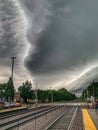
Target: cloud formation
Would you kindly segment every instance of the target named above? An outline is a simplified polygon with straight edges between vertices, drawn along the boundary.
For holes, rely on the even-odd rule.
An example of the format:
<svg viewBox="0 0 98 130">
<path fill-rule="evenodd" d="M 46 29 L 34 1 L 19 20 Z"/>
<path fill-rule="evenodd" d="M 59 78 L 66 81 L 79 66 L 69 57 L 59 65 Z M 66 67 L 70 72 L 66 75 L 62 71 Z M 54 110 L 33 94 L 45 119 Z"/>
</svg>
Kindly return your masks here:
<svg viewBox="0 0 98 130">
<path fill-rule="evenodd" d="M 79 88 L 84 88 L 85 85 L 95 79 L 97 80 L 97 74 L 96 70 L 98 62 L 98 35 L 97 37 L 98 31 L 98 7 L 97 9 L 98 1 L 96 0 L 65 0 L 20 0 L 12 2 L 11 0 L 1 0 L 2 4 L 0 11 L 1 11 L 0 16 L 0 24 L 1 28 L 0 33 L 0 43 L 1 47 L 0 51 L 1 61 L 6 57 L 12 55 L 19 57 L 18 59 L 19 63 L 21 62 L 20 68 L 22 68 L 25 63 L 26 75 L 31 76 L 37 80 L 38 80 L 41 88 L 48 88 L 51 84 L 55 88 L 62 87 L 62 86 L 67 88 L 70 90 L 74 89 L 75 90 Z M 19 77 L 17 71 L 15 77 Z M 2 63 L 6 65 L 4 60 Z M 19 68 L 19 75 L 21 75 L 20 72 Z M 5 49 L 6 53 L 3 53 Z M 24 78 L 23 74 L 21 77 Z M 29 70 L 29 73 L 26 71 Z M 17 80 L 21 81 L 17 78 Z M 29 47 L 30 44 L 30 49 Z"/>
<path fill-rule="evenodd" d="M 95 1 L 89 0 L 76 0 L 72 1 L 64 0 L 58 1 L 60 0 L 40 0 L 42 1 L 37 0 L 36 3 L 34 0 L 30 0 L 27 2 L 26 0 L 22 0 L 23 3 L 25 7 L 24 9 L 30 21 L 29 28 L 31 28 L 27 31 L 29 32 L 28 39 L 30 41 L 31 47 L 35 46 L 35 50 L 30 49 L 30 52 L 26 60 L 26 66 L 30 71 L 31 75 L 35 75 L 35 76 L 40 82 L 44 82 L 45 85 L 50 82 L 50 84 L 53 82 L 59 84 L 65 80 L 65 86 L 67 81 L 69 82 L 72 80 L 74 83 L 74 76 L 78 81 L 78 75 L 80 75 L 86 70 L 91 69 L 95 69 L 91 67 L 94 65 L 97 66 L 98 50 L 98 43 L 97 45 L 98 39 L 97 35 L 98 33 L 98 14 L 97 16 L 98 9 L 97 7 L 98 1 L 94 0 Z M 88 80 L 93 80 L 93 75 L 92 78 L 87 80 L 87 82 L 83 77 L 83 83 L 88 82 Z M 88 72 L 86 71 L 87 72 L 83 74 L 85 75 Z M 89 74 L 92 75 L 92 73 Z"/>
<path fill-rule="evenodd" d="M 26 23 L 21 9 L 17 1 L 15 0 L 0 0 L 0 71 L 0 78 L 1 82 L 3 82 L 7 81 L 11 74 L 11 62 L 10 57 L 12 56 L 16 56 L 17 58 L 16 57 L 15 67 L 15 71 L 14 78 L 18 80 L 15 80 L 15 84 L 18 84 L 19 82 L 19 76 L 20 78 L 22 74 L 20 73 L 24 73 L 25 76 L 25 72 L 22 72 L 25 70 L 24 65 L 24 61 L 26 53 L 26 49 L 28 52 L 28 47 L 26 38 L 25 37 L 26 33 L 25 29 L 26 27 L 25 23 Z"/>
<path fill-rule="evenodd" d="M 46 19 L 46 17 L 49 17 L 49 23 L 47 23 L 46 27 L 43 27 L 40 32 L 39 31 L 36 35 L 35 40 L 33 43 L 36 47 L 35 52 L 31 52 L 30 58 L 27 59 L 27 67 L 31 70 L 32 67 L 32 72 L 36 74 L 45 73 L 56 71 L 63 69 L 64 70 L 72 68 L 78 65 L 81 66 L 82 64 L 86 65 L 85 64 L 94 59 L 94 61 L 97 56 L 97 48 L 98 50 L 97 42 L 98 40 L 97 35 L 98 31 L 96 27 L 97 27 L 98 19 L 97 13 L 95 5 L 98 3 L 93 1 L 87 1 L 89 0 L 84 1 L 78 0 L 80 1 L 74 0 L 74 2 L 68 2 L 53 0 L 55 1 L 48 1 L 50 5 L 48 9 L 49 15 L 45 15 L 42 18 L 40 12 L 45 9 L 43 8 L 39 9 L 39 13 L 35 11 L 34 14 L 35 17 L 30 17 L 33 19 L 35 18 L 37 14 L 40 14 L 40 17 L 37 17 L 40 19 L 35 19 L 35 26 L 38 21 L 37 25 L 40 29 L 39 25 L 41 24 L 41 19 Z M 42 0 L 43 6 L 45 1 L 43 1 Z M 42 11 L 42 16 L 43 16 L 44 11 Z M 29 38 L 32 38 L 32 36 L 29 35 Z M 30 26 L 32 27 L 33 22 Z"/>
</svg>

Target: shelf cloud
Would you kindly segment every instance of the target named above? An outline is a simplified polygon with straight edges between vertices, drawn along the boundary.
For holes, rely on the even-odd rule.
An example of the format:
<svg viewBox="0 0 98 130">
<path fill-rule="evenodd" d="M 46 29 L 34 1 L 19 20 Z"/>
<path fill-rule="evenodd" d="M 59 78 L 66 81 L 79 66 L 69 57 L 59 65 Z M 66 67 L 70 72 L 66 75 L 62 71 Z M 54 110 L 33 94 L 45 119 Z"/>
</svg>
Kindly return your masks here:
<svg viewBox="0 0 98 130">
<path fill-rule="evenodd" d="M 98 36 L 98 7 L 97 9 L 98 1 L 96 0 L 54 0 L 21 0 L 12 2 L 11 0 L 0 0 L 2 4 L 0 10 L 0 47 L 1 45 L 0 54 L 0 60 L 3 61 L 1 64 L 5 64 L 3 58 L 12 55 L 17 55 L 17 63 L 21 62 L 20 68 L 24 67 L 25 71 L 27 77 L 32 77 L 32 79 L 36 79 L 39 83 L 39 88 L 48 88 L 51 84 L 55 88 L 65 87 L 71 90 L 77 88 L 85 88 L 85 85 L 93 81 L 92 80 L 97 79 L 97 75 L 98 75 L 96 71 L 98 66 Z M 20 70 L 19 73 L 15 73 L 17 78 L 20 74 Z M 23 74 L 24 70 L 18 69 L 21 70 Z M 6 53 L 3 52 L 6 51 Z M 18 83 L 18 77 L 17 80 Z"/>
</svg>

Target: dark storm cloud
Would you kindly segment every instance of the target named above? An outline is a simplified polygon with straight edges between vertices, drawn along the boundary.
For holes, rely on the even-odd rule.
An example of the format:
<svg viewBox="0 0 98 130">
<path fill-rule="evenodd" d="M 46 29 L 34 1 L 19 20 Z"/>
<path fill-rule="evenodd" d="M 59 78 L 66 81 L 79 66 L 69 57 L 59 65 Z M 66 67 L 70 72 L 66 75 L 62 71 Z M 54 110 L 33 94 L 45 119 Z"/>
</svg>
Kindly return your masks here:
<svg viewBox="0 0 98 130">
<path fill-rule="evenodd" d="M 15 73 L 17 78 L 17 81 L 21 82 L 19 76 L 20 74 L 23 80 L 28 77 L 29 73 L 24 76 L 24 72 L 20 73 L 24 67 L 22 62 L 25 62 L 25 65 L 31 74 L 33 78 L 37 79 L 40 83 L 40 87 L 45 88 L 52 84 L 55 86 L 60 87 L 64 86 L 71 89 L 71 88 L 76 89 L 80 88 L 91 80 L 96 79 L 95 70 L 97 66 L 98 60 L 98 30 L 98 7 L 97 9 L 98 1 L 96 0 L 54 0 L 12 0 L 0 0 L 0 59 L 1 69 L 4 70 L 3 66 L 8 66 L 8 57 L 12 56 L 16 56 L 18 61 L 17 64 L 22 64 L 19 66 L 15 68 L 17 68 Z M 28 53 L 28 46 L 30 43 L 30 49 Z M 89 75 L 87 75 L 89 70 Z M 2 73 L 3 75 L 3 70 Z"/>
<path fill-rule="evenodd" d="M 30 70 L 31 74 L 45 74 L 54 73 L 57 71 L 74 69 L 75 68 L 79 69 L 79 67 L 84 66 L 89 62 L 89 63 L 95 61 L 98 57 L 98 46 L 97 44 L 98 40 L 98 35 L 97 37 L 98 31 L 98 13 L 97 15 L 98 10 L 97 6 L 98 2 L 97 0 L 91 1 L 93 0 L 76 0 L 72 1 L 64 0 L 58 1 L 60 0 L 46 0 L 48 1 L 41 0 L 41 2 L 32 0 L 23 0 L 25 7 L 24 9 L 29 16 L 30 18 L 29 28 L 31 28 L 27 31 L 29 32 L 28 39 L 31 43 L 31 47 L 35 45 L 35 50 L 30 49 L 31 54 L 27 57 L 26 61 L 26 65 L 29 70 Z M 43 21 L 46 25 L 45 26 L 41 26 Z M 37 29 L 40 28 L 40 31 L 36 33 L 36 29 Z M 46 9 L 48 13 L 47 13 L 43 15 L 43 14 Z M 33 25 L 37 26 L 35 27 L 37 28 L 33 28 Z M 48 22 L 44 22 L 48 20 L 46 19 L 50 20 Z M 38 8 L 40 9 L 36 10 L 36 7 Z M 33 37 L 33 33 L 34 35 L 36 37 Z M 40 6 L 42 7 L 44 8 L 40 8 Z"/>
<path fill-rule="evenodd" d="M 20 84 L 20 78 L 22 83 L 23 81 L 22 77 L 28 77 L 26 73 L 23 65 L 24 65 L 24 62 L 23 62 L 26 55 L 27 50 L 28 52 L 28 47 L 27 42 L 25 37 L 25 33 L 26 29 L 25 30 L 26 23 L 23 11 L 22 11 L 18 2 L 19 1 L 13 0 L 0 0 L 0 81 L 2 82 L 6 82 L 11 74 L 11 58 L 9 57 L 15 56 L 16 58 L 15 63 L 15 67 L 14 72 L 15 72 L 14 76 L 15 82 L 15 86 Z"/>
<path fill-rule="evenodd" d="M 18 56 L 18 53 L 21 53 L 23 48 L 22 45 L 23 47 L 23 38 L 21 36 L 20 32 L 21 28 L 20 30 L 20 24 L 22 29 L 22 26 L 20 21 L 22 21 L 22 19 L 20 13 L 20 12 L 17 5 L 16 4 L 15 0 L 11 1 L 13 0 L 0 0 L 0 60 L 4 60 L 4 58 L 6 58 L 6 62 L 8 62 L 8 60 L 7 59 L 12 56 Z M 1 63 L 2 65 L 2 62 Z"/>
</svg>

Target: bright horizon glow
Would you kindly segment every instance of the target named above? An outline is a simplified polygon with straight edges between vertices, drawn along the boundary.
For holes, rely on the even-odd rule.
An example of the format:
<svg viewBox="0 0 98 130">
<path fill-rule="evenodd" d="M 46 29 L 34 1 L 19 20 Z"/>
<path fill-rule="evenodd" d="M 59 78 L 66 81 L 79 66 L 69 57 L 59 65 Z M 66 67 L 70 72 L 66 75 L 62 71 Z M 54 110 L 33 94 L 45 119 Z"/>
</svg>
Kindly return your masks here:
<svg viewBox="0 0 98 130">
<path fill-rule="evenodd" d="M 77 80 L 90 71 L 95 68 L 98 67 L 98 65 L 91 65 L 93 66 L 88 67 L 84 70 L 83 71 L 82 73 L 81 73 L 76 77 L 70 81 L 65 84 L 66 85 L 68 85 L 72 83 Z"/>
</svg>

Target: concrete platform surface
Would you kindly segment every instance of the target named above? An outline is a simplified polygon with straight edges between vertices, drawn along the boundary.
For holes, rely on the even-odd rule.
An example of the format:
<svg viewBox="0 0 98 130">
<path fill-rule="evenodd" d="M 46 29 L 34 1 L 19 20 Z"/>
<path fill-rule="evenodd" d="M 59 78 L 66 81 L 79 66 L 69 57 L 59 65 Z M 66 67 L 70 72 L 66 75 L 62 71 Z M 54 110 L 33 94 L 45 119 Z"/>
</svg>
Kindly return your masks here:
<svg viewBox="0 0 98 130">
<path fill-rule="evenodd" d="M 16 108 L 11 108 L 0 110 L 0 114 L 9 112 L 14 111 L 25 109 L 27 109 L 27 107 L 18 107 Z"/>
<path fill-rule="evenodd" d="M 96 110 L 92 110 L 88 109 L 88 111 L 91 117 L 94 122 L 97 129 L 98 130 L 98 111 L 96 114 L 95 111 Z"/>
</svg>

